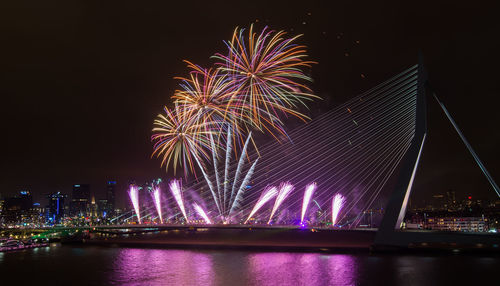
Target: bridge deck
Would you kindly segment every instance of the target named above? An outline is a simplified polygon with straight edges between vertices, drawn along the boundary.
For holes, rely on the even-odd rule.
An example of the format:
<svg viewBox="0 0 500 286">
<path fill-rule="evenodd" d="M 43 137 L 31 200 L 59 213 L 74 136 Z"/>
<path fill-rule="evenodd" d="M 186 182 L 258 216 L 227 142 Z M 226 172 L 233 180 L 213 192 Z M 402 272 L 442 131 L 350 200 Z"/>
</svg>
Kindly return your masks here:
<svg viewBox="0 0 500 286">
<path fill-rule="evenodd" d="M 370 230 L 356 231 L 309 229 L 305 230 L 292 228 L 205 228 L 165 230 L 155 233 L 139 235 L 127 234 L 128 235 L 104 234 L 96 235 L 84 243 L 106 245 L 115 244 L 125 246 L 156 247 L 197 248 L 228 248 L 270 250 L 285 250 L 337 251 L 341 250 L 358 251 L 368 251 L 373 242 L 376 232 Z"/>
<path fill-rule="evenodd" d="M 104 230 L 93 233 L 91 239 L 84 241 L 88 244 L 99 245 L 116 245 L 134 247 L 185 248 L 219 248 L 269 250 L 314 251 L 347 252 L 358 251 L 368 252 L 372 250 L 409 250 L 454 251 L 458 249 L 464 251 L 500 253 L 500 236 L 486 233 L 463 233 L 428 231 L 399 231 L 400 239 L 405 244 L 397 244 L 379 245 L 375 244 L 375 238 L 377 231 L 373 229 L 361 230 L 304 229 L 296 228 L 260 227 L 221 226 L 213 227 L 186 227 L 176 228 L 171 225 L 168 229 L 158 230 L 151 229 L 149 233 L 145 227 L 142 232 L 138 232 L 140 228 L 130 229 L 128 233 L 121 233 L 114 231 Z"/>
</svg>

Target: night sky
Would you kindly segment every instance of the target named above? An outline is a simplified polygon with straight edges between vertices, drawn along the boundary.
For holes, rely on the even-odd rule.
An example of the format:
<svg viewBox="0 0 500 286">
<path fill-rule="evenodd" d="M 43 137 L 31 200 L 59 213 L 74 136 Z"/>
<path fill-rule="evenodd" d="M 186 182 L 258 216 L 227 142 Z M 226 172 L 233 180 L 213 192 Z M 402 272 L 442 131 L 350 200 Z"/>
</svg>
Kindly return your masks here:
<svg viewBox="0 0 500 286">
<path fill-rule="evenodd" d="M 310 114 L 313 118 L 416 63 L 418 50 L 423 52 L 431 84 L 495 179 L 500 182 L 499 115 L 497 104 L 500 93 L 498 64 L 500 51 L 498 9 L 492 5 L 470 6 L 456 1 L 451 5 L 418 1 L 382 5 L 377 1 L 341 1 L 231 1 L 227 2 L 209 1 L 171 3 L 167 1 L 147 3 L 136 1 L 34 1 L 28 3 L 14 1 L 0 8 L 0 30 L 1 40 L 0 67 L 2 72 L 0 77 L 2 146 L 0 194 L 7 197 L 23 189 L 29 190 L 43 203 L 42 195 L 59 190 L 69 194 L 73 183 L 89 183 L 98 198 L 103 193 L 106 180 L 113 179 L 119 182 L 119 193 L 123 198 L 128 180 L 145 181 L 166 175 L 158 160 L 150 158 L 152 147 L 150 140 L 153 119 L 169 101 L 178 82 L 172 78 L 188 74 L 183 58 L 206 67 L 214 62 L 208 58 L 216 52 L 225 52 L 223 40 L 229 40 L 236 26 L 247 27 L 253 22 L 259 30 L 266 25 L 275 30 L 286 30 L 291 35 L 304 34 L 300 41 L 308 46 L 310 58 L 320 63 L 312 67 L 313 91 L 325 99 L 312 105 Z M 471 192 L 478 197 L 495 198 L 495 194 L 435 102 L 429 99 L 429 136 L 415 184 L 413 200 L 419 201 L 452 188 L 461 196 Z"/>
</svg>

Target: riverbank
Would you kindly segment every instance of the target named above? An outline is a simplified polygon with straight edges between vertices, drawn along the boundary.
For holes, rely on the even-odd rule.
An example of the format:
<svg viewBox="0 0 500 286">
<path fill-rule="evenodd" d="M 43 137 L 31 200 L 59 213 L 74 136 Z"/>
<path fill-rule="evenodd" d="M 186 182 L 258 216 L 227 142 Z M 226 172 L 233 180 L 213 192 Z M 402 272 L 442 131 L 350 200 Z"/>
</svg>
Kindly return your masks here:
<svg viewBox="0 0 500 286">
<path fill-rule="evenodd" d="M 50 245 L 47 243 L 37 243 L 35 244 L 26 245 L 22 245 L 7 247 L 0 247 L 0 252 L 14 251 L 19 250 L 29 249 L 41 247 L 46 247 Z"/>
</svg>

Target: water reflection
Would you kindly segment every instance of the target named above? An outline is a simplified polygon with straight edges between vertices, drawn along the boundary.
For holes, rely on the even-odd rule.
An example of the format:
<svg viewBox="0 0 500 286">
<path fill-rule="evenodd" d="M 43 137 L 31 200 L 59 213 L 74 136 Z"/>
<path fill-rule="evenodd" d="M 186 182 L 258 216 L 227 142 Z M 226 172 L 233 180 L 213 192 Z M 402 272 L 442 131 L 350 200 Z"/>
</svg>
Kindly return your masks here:
<svg viewBox="0 0 500 286">
<path fill-rule="evenodd" d="M 350 255 L 333 255 L 311 254 L 289 253 L 260 253 L 249 255 L 248 259 L 249 263 L 248 276 L 248 281 L 253 285 L 356 285 L 356 280 L 357 265 L 354 257 Z"/>
<path fill-rule="evenodd" d="M 119 253 L 115 261 L 111 279 L 112 284 L 123 285 L 134 285 L 138 284 L 157 285 L 213 285 L 213 267 L 210 255 L 198 252 L 179 250 L 162 250 L 140 249 L 122 249 Z"/>
<path fill-rule="evenodd" d="M 112 284 L 119 285 L 137 285 L 141 284 L 154 285 L 352 285 L 356 285 L 357 266 L 355 257 L 350 255 L 330 255 L 303 253 L 257 253 L 235 252 L 203 252 L 180 250 L 128 249 L 120 249 L 113 266 L 109 279 Z"/>
<path fill-rule="evenodd" d="M 498 256 L 484 257 L 457 255 L 431 256 L 343 254 L 265 252 L 177 250 L 57 246 L 44 248 L 0 253 L 0 281 L 9 281 L 14 278 L 17 285 L 89 285 L 256 285 L 433 285 L 479 285 L 480 279 L 497 275 L 500 268 L 500 260 Z"/>
</svg>

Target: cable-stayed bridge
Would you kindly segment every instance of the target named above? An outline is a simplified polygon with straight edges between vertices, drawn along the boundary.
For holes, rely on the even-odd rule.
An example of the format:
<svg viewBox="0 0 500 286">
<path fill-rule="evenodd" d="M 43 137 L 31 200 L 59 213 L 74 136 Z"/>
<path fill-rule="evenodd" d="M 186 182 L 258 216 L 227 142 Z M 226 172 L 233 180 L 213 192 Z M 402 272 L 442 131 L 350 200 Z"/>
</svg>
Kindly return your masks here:
<svg viewBox="0 0 500 286">
<path fill-rule="evenodd" d="M 281 182 L 290 182 L 295 187 L 291 194 L 284 200 L 274 221 L 275 225 L 289 226 L 296 223 L 303 208 L 304 188 L 314 181 L 317 185 L 307 212 L 307 222 L 313 226 L 325 226 L 332 211 L 332 197 L 339 192 L 346 198 L 344 207 L 339 216 L 338 225 L 348 229 L 356 229 L 367 210 L 375 208 L 383 209 L 383 218 L 376 225 L 379 229 L 374 244 L 383 245 L 406 245 L 411 242 L 428 241 L 464 241 L 472 243 L 486 239 L 498 241 L 498 237 L 477 236 L 465 234 L 448 234 L 444 235 L 433 233 L 400 231 L 416 172 L 427 134 L 426 101 L 430 99 L 429 93 L 435 98 L 495 191 L 500 194 L 498 187 L 444 106 L 432 92 L 428 85 L 427 75 L 422 63 L 411 67 L 371 89 L 288 133 L 289 138 L 280 142 L 270 142 L 259 147 L 258 151 L 247 152 L 244 166 L 238 166 L 239 160 L 233 160 L 229 163 L 223 154 L 217 154 L 215 165 L 206 164 L 214 170 L 207 176 L 208 180 L 201 177 L 184 185 L 186 190 L 184 198 L 188 203 L 188 212 L 194 213 L 189 207 L 190 201 L 200 203 L 209 213 L 215 214 L 217 207 L 206 181 L 211 181 L 212 185 L 229 185 L 229 189 L 243 183 L 243 176 L 232 180 L 239 167 L 243 173 L 248 172 L 254 162 L 259 159 L 251 179 L 245 186 L 235 222 L 244 220 L 260 198 L 263 190 L 270 185 L 278 186 Z M 253 215 L 254 223 L 264 224 L 268 222 L 272 206 L 272 200 Z M 175 202 L 170 198 L 163 201 L 165 209 L 176 210 Z M 143 215 L 155 216 L 155 210 L 152 206 L 142 210 Z M 216 163 L 225 168 L 224 172 L 216 169 Z M 180 214 L 175 211 L 171 211 L 170 218 Z"/>
</svg>

